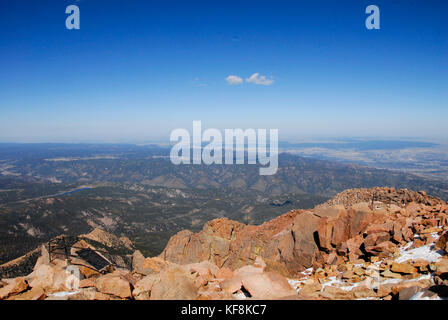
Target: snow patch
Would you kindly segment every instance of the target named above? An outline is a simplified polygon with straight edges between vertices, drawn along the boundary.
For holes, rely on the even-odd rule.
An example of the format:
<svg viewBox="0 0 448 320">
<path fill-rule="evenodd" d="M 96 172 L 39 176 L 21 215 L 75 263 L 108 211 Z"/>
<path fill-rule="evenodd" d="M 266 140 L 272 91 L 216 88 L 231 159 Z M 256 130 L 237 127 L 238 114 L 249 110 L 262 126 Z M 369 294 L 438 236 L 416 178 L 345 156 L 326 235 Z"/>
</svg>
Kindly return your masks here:
<svg viewBox="0 0 448 320">
<path fill-rule="evenodd" d="M 431 297 L 425 296 L 427 297 L 423 297 L 424 292 L 417 292 L 416 294 L 412 296 L 409 300 L 447 300 L 447 299 L 442 298 L 437 295 L 435 295 Z"/>
<path fill-rule="evenodd" d="M 242 293 L 234 293 L 233 296 L 236 300 L 243 300 L 247 299 L 247 298 L 245 294 L 241 292 Z"/>
<path fill-rule="evenodd" d="M 429 262 L 429 263 L 434 262 L 440 259 L 443 255 L 441 251 L 434 250 L 434 245 L 432 244 L 426 245 L 418 248 L 414 248 L 409 250 L 406 250 L 412 245 L 412 241 L 409 246 L 409 244 L 400 250 L 400 256 L 394 260 L 395 262 L 400 263 L 410 260 L 423 259 Z"/>
<path fill-rule="evenodd" d="M 82 291 L 80 290 L 76 291 L 63 291 L 50 294 L 49 295 L 49 296 L 62 297 L 74 295 Z"/>
</svg>

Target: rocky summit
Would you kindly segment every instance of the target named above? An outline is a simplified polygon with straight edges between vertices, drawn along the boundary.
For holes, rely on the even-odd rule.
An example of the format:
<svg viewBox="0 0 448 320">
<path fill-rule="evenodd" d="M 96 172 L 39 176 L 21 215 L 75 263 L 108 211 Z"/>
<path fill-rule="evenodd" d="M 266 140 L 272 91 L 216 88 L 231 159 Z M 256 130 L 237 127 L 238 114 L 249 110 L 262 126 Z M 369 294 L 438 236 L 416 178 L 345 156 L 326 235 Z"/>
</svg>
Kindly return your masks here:
<svg viewBox="0 0 448 320">
<path fill-rule="evenodd" d="M 173 236 L 161 254 L 155 257 L 145 257 L 126 237 L 118 238 L 99 229 L 69 242 L 62 238 L 42 246 L 38 254 L 34 251 L 30 256 L 40 255 L 30 273 L 22 276 L 5 278 L 0 281 L 0 299 L 68 299 L 108 300 L 129 299 L 144 300 L 171 299 L 302 299 L 306 300 L 351 299 L 402 299 L 445 299 L 448 295 L 448 205 L 444 201 L 421 192 L 389 188 L 348 189 L 328 201 L 309 210 L 293 210 L 261 225 L 247 225 L 224 218 L 208 221 L 199 233 L 184 230 Z M 11 262 L 8 267 L 13 268 L 15 264 Z"/>
</svg>

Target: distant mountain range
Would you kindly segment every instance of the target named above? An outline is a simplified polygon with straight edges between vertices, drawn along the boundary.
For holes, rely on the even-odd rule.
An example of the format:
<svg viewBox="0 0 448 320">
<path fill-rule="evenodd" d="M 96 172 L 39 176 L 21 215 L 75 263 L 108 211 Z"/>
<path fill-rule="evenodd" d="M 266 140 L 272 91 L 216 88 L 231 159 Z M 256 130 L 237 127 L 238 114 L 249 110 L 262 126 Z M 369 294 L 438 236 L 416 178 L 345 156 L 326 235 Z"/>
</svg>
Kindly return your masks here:
<svg viewBox="0 0 448 320">
<path fill-rule="evenodd" d="M 256 165 L 173 165 L 167 157 L 169 149 L 156 146 L 60 144 L 42 144 L 36 145 L 0 144 L 0 263 L 13 259 L 33 249 L 42 242 L 63 233 L 73 235 L 90 232 L 96 226 L 120 236 L 126 234 L 147 257 L 160 253 L 171 235 L 183 229 L 198 231 L 206 221 L 216 218 L 225 217 L 245 223 L 259 224 L 292 209 L 311 208 L 346 189 L 383 186 L 421 190 L 444 199 L 448 199 L 448 183 L 399 172 L 315 159 L 305 158 L 284 153 L 279 155 L 279 170 L 274 176 L 260 176 Z"/>
<path fill-rule="evenodd" d="M 373 150 L 396 150 L 412 148 L 429 148 L 437 146 L 438 144 L 430 142 L 420 141 L 398 140 L 366 140 L 347 139 L 343 140 L 328 142 L 302 142 L 298 143 L 282 142 L 278 143 L 280 148 L 316 148 L 335 149 L 339 150 L 344 149 L 353 149 L 358 151 Z"/>
<path fill-rule="evenodd" d="M 136 183 L 173 188 L 216 188 L 249 189 L 272 195 L 291 193 L 303 193 L 316 194 L 329 197 L 347 188 L 385 186 L 426 191 L 447 200 L 448 183 L 401 172 L 365 167 L 349 164 L 343 164 L 333 161 L 319 160 L 301 157 L 285 153 L 279 155 L 279 170 L 274 176 L 259 176 L 257 165 L 174 165 L 168 160 L 169 149 L 155 146 L 115 145 L 52 144 L 34 145 L 12 145 L 7 147 L 3 143 L 0 147 L 0 187 L 7 190 L 16 188 L 29 183 L 49 183 L 92 184 L 108 182 L 121 183 Z M 8 196 L 13 197 L 12 192 Z"/>
</svg>

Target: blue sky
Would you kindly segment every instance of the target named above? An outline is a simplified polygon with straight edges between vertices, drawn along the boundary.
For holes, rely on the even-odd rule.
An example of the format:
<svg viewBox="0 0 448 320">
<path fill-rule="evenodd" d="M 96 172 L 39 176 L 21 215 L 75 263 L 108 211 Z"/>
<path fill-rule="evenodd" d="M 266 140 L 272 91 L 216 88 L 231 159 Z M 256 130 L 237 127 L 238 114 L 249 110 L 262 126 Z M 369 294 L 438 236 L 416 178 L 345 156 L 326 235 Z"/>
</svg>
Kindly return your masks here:
<svg viewBox="0 0 448 320">
<path fill-rule="evenodd" d="M 16 0 L 0 2 L 0 141 L 56 141 L 102 141 L 139 142 L 151 140 L 168 141 L 171 130 L 180 127 L 191 129 L 193 120 L 202 120 L 203 127 L 228 128 L 279 128 L 280 139 L 293 141 L 313 137 L 367 136 L 376 137 L 400 137 L 409 136 L 446 140 L 448 117 L 448 1 L 249 1 L 186 1 L 115 1 L 111 0 L 33 1 Z M 76 3 L 80 8 L 81 30 L 66 30 L 65 25 L 65 6 Z M 380 7 L 381 30 L 367 30 L 365 26 L 365 9 L 370 3 Z M 246 81 L 255 73 L 273 82 L 268 85 Z M 230 85 L 225 79 L 231 75 L 241 77 L 242 85 Z"/>
</svg>

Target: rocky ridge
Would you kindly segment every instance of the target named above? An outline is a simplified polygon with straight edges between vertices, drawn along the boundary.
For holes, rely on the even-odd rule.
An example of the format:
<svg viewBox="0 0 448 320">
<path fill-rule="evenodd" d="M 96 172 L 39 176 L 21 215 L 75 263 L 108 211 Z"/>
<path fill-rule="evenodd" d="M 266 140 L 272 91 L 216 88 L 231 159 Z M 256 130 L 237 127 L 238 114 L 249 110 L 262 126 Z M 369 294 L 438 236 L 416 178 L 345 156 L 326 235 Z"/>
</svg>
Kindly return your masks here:
<svg viewBox="0 0 448 320">
<path fill-rule="evenodd" d="M 185 230 L 173 236 L 160 256 L 145 258 L 138 250 L 132 254 L 132 267 L 112 265 L 100 271 L 89 268 L 80 269 L 80 276 L 75 278 L 66 262 L 59 258 L 49 262 L 46 258 L 44 247 L 32 273 L 25 277 L 3 279 L 0 283 L 0 299 L 194 299 L 417 299 L 442 299 L 448 296 L 448 205 L 443 201 L 420 192 L 387 188 L 347 190 L 311 210 L 294 210 L 259 226 L 247 225 L 226 219 L 215 219 L 205 224 L 201 232 L 195 233 Z M 113 237 L 97 229 L 93 234 L 98 242 L 110 242 Z M 125 240 L 130 250 L 133 245 Z M 93 250 L 95 244 L 88 244 Z M 87 261 L 76 261 L 81 264 Z"/>
</svg>

